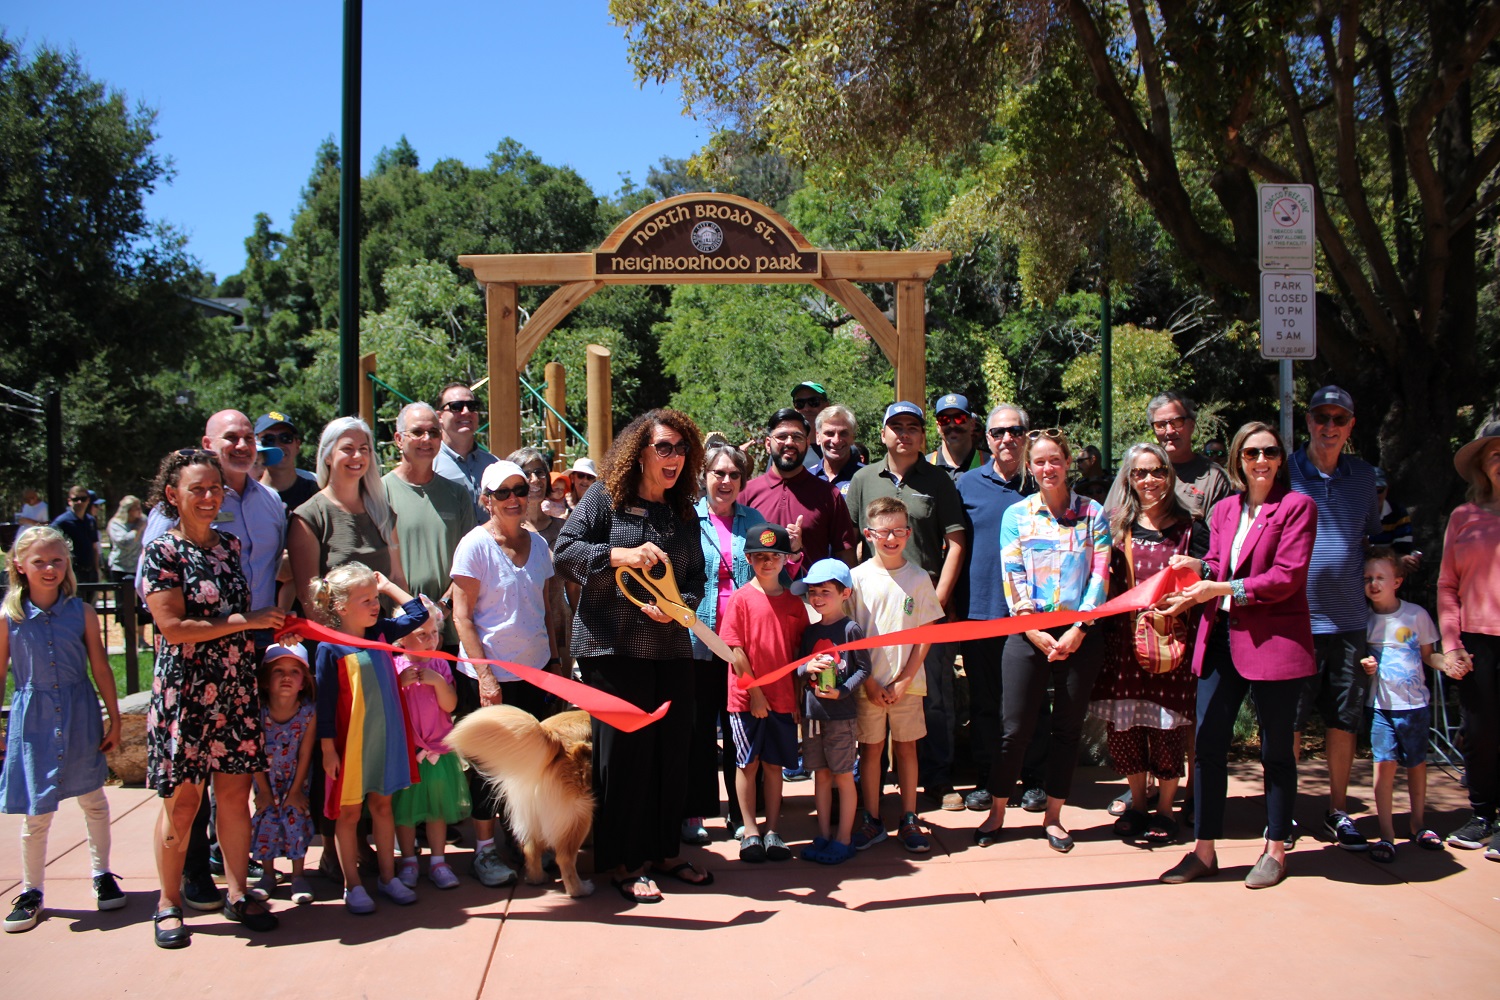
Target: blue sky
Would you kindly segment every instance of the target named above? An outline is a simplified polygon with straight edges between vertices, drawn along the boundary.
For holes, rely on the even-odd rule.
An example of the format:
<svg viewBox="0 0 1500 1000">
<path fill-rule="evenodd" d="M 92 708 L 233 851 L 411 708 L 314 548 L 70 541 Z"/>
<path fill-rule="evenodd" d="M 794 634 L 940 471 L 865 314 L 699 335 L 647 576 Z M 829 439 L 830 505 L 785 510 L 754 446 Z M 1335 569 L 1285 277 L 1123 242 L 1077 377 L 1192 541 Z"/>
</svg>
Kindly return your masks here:
<svg viewBox="0 0 1500 1000">
<path fill-rule="evenodd" d="M 171 222 L 188 234 L 190 252 L 220 278 L 241 270 L 255 212 L 266 211 L 278 227 L 287 225 L 312 167 L 314 152 L 325 136 L 339 137 L 343 3 L 332 0 L 268 0 L 255 4 L 170 0 L 71 0 L 6 0 L 0 8 L 0 26 L 14 42 L 76 49 L 89 75 L 157 109 L 158 152 L 171 157 L 178 173 L 147 202 L 152 218 Z M 376 153 L 406 134 L 425 167 L 449 156 L 477 166 L 505 135 L 515 138 L 551 164 L 573 166 L 601 195 L 615 192 L 625 171 L 643 184 L 646 170 L 663 156 L 686 157 L 712 134 L 707 122 L 682 116 L 677 88 L 639 87 L 627 61 L 623 32 L 610 23 L 605 0 L 557 0 L 426 7 L 392 0 L 365 0 L 362 162 L 366 172 Z"/>
</svg>

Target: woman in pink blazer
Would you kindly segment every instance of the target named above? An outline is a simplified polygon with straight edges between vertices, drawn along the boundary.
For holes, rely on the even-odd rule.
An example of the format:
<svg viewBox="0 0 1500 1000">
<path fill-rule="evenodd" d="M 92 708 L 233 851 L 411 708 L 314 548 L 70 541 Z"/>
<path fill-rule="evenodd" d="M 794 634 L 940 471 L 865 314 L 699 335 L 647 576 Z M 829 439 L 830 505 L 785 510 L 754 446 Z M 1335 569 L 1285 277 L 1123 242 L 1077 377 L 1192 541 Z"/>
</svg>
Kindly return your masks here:
<svg viewBox="0 0 1500 1000">
<path fill-rule="evenodd" d="M 1261 752 L 1268 820 L 1264 852 L 1245 879 L 1250 889 L 1274 886 L 1285 876 L 1285 839 L 1290 835 L 1297 780 L 1293 735 L 1301 680 L 1316 672 L 1306 587 L 1309 561 L 1316 532 L 1316 505 L 1310 498 L 1289 491 L 1285 449 L 1277 432 L 1264 422 L 1246 423 L 1234 437 L 1226 470 L 1238 493 L 1223 500 L 1210 511 L 1210 548 L 1204 560 L 1175 555 L 1172 565 L 1194 567 L 1203 579 L 1184 590 L 1173 604 L 1208 603 L 1194 645 L 1193 670 L 1198 677 L 1196 745 L 1196 847 L 1160 879 L 1166 883 L 1181 883 L 1218 872 L 1214 841 L 1222 837 L 1227 785 L 1227 756 L 1238 711 L 1247 693 L 1252 697 L 1263 735 Z"/>
</svg>

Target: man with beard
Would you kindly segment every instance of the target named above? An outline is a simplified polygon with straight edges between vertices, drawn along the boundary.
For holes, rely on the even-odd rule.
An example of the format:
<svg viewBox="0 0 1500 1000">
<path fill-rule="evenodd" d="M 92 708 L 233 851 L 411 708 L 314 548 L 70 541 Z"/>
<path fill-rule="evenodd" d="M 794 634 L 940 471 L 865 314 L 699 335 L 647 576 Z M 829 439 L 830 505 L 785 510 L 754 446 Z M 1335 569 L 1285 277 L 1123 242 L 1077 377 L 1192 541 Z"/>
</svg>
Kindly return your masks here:
<svg viewBox="0 0 1500 1000">
<path fill-rule="evenodd" d="M 811 424 L 796 408 L 782 408 L 768 420 L 766 445 L 771 459 L 767 472 L 746 485 L 739 502 L 760 511 L 769 522 L 786 526 L 794 555 L 787 562 L 787 572 L 795 579 L 820 558 L 837 558 L 852 566 L 855 562 L 855 546 L 858 538 L 842 493 L 831 483 L 808 472 L 803 463 L 809 447 Z"/>
<path fill-rule="evenodd" d="M 906 504 L 910 531 L 904 555 L 907 561 L 921 566 L 933 580 L 939 602 L 949 619 L 964 612 L 953 600 L 964 562 L 967 540 L 962 499 L 950 476 L 924 459 L 925 425 L 922 408 L 910 401 L 898 401 L 887 408 L 882 434 L 886 457 L 858 471 L 851 483 L 846 499 L 858 518 L 860 531 L 868 527 L 864 516 L 870 502 L 880 496 L 894 496 Z M 964 800 L 951 785 L 956 719 L 954 696 L 954 666 L 958 649 L 954 643 L 933 643 L 924 664 L 927 736 L 918 743 L 920 777 L 924 792 L 948 810 L 964 810 Z"/>
</svg>

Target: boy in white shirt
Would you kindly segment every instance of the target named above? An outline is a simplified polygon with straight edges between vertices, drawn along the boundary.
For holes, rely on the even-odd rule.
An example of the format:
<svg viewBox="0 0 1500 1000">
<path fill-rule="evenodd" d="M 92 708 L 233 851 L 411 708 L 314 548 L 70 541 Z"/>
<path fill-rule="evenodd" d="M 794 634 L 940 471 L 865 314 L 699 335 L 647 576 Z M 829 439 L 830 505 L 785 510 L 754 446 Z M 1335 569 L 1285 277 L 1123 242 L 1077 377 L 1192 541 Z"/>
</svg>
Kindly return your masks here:
<svg viewBox="0 0 1500 1000">
<path fill-rule="evenodd" d="M 1375 760 L 1374 787 L 1381 837 L 1370 849 L 1370 857 L 1381 863 L 1394 862 L 1396 853 L 1392 811 L 1395 776 L 1398 765 L 1407 768 L 1411 837 L 1421 849 L 1443 850 L 1442 838 L 1424 826 L 1427 749 L 1431 715 L 1423 663 L 1441 668 L 1442 657 L 1433 651 L 1440 634 L 1425 609 L 1396 597 L 1403 580 L 1397 555 L 1387 547 L 1372 548 L 1364 566 L 1365 591 L 1371 610 L 1366 633 L 1370 653 L 1360 662 L 1372 679 L 1369 698 L 1371 709 L 1371 742 Z"/>
</svg>

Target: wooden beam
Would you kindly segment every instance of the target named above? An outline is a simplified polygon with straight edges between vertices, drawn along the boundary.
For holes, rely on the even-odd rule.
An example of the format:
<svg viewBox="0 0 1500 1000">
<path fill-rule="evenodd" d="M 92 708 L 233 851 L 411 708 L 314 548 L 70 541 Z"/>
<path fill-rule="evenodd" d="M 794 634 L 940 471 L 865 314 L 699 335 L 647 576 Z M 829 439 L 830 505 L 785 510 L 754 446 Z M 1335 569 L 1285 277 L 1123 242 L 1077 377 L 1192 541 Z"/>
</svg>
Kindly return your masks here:
<svg viewBox="0 0 1500 1000">
<path fill-rule="evenodd" d="M 680 284 L 811 283 L 815 275 L 763 275 L 736 273 L 710 274 L 671 278 L 642 273 L 595 275 L 594 254 L 586 252 L 563 254 L 460 255 L 459 264 L 472 270 L 478 280 L 485 283 L 544 284 L 560 285 L 576 282 L 601 280 L 608 284 Z M 952 258 L 949 251 L 821 251 L 821 278 L 870 282 L 929 279 L 940 265 Z"/>
<path fill-rule="evenodd" d="M 560 284 L 594 279 L 594 255 L 588 252 L 564 254 L 530 254 L 462 255 L 458 258 L 460 265 L 471 269 L 480 283 L 507 282 L 518 284 Z"/>
<path fill-rule="evenodd" d="M 885 315 L 864 292 L 848 281 L 841 280 L 817 280 L 813 284 L 845 307 L 865 329 L 893 366 L 897 363 L 897 335 L 896 330 Z"/>
<path fill-rule="evenodd" d="M 925 363 L 925 281 L 908 280 L 897 282 L 897 349 L 898 359 L 895 364 L 895 399 L 912 401 L 926 410 Z"/>
<path fill-rule="evenodd" d="M 604 281 L 584 281 L 565 284 L 552 293 L 532 315 L 520 332 L 517 345 L 517 357 L 518 371 L 524 369 L 542 340 L 551 331 L 578 305 L 604 286 Z"/>
<path fill-rule="evenodd" d="M 597 463 L 601 461 L 612 443 L 612 413 L 611 350 L 601 345 L 591 344 L 586 346 L 586 387 L 588 404 L 587 421 L 590 457 Z"/>
<path fill-rule="evenodd" d="M 489 450 L 497 456 L 507 455 L 520 446 L 520 405 L 516 358 L 517 342 L 517 286 L 510 283 L 492 283 L 485 286 L 487 340 L 488 408 L 490 413 Z"/>
<path fill-rule="evenodd" d="M 553 471 L 565 471 L 567 466 L 564 460 L 566 439 L 561 421 L 552 411 L 566 415 L 566 370 L 564 365 L 559 362 L 548 362 L 544 368 L 546 378 L 545 395 L 548 404 L 552 409 L 545 413 L 546 436 L 549 448 L 554 452 Z"/>
<path fill-rule="evenodd" d="M 378 433 L 375 422 L 374 385 L 369 376 L 376 372 L 377 357 L 376 353 L 367 353 L 360 357 L 358 367 L 358 395 L 359 417 L 371 428 L 371 432 L 378 438 Z"/>
<path fill-rule="evenodd" d="M 939 266 L 951 259 L 952 255 L 949 251 L 920 252 L 914 251 L 821 251 L 823 278 L 840 278 L 856 281 L 874 282 L 908 280 L 926 280 L 931 278 Z"/>
</svg>

